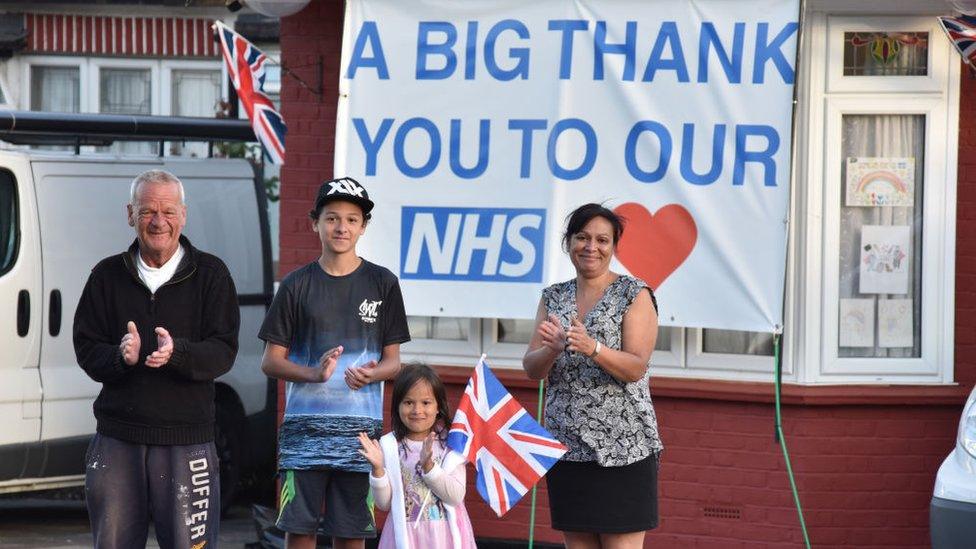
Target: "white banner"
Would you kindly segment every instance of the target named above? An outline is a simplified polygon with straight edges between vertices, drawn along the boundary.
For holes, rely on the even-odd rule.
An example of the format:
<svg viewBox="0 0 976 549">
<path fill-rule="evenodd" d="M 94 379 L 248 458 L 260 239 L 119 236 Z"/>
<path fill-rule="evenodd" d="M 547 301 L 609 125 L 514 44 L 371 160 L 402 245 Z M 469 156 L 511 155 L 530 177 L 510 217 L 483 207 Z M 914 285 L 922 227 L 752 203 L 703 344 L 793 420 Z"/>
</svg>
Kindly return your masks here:
<svg viewBox="0 0 976 549">
<path fill-rule="evenodd" d="M 622 213 L 629 221 L 611 269 L 644 278 L 657 292 L 662 325 L 774 332 L 782 323 L 790 174 L 791 106 L 795 76 L 798 0 L 458 1 L 348 0 L 344 29 L 336 142 L 335 174 L 360 179 L 377 205 L 360 249 L 364 257 L 388 267 L 400 276 L 408 315 L 532 318 L 543 286 L 575 276 L 560 242 L 567 214 L 583 203 L 600 202 Z"/>
</svg>

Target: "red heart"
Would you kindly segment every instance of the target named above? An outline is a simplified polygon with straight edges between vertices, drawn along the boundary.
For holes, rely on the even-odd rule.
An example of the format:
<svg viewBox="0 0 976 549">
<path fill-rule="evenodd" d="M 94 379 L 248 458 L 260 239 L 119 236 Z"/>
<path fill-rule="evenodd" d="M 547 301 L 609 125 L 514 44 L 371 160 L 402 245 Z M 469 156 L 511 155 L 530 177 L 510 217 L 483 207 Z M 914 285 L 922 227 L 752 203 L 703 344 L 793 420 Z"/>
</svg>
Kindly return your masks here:
<svg viewBox="0 0 976 549">
<path fill-rule="evenodd" d="M 657 289 L 688 257 L 696 244 L 697 236 L 697 227 L 693 217 L 685 208 L 677 204 L 670 204 L 660 208 L 652 215 L 643 205 L 631 202 L 619 206 L 613 210 L 626 219 L 626 229 L 623 237 L 618 244 L 616 254 L 621 263 L 635 276 L 642 278 L 653 288 Z"/>
</svg>

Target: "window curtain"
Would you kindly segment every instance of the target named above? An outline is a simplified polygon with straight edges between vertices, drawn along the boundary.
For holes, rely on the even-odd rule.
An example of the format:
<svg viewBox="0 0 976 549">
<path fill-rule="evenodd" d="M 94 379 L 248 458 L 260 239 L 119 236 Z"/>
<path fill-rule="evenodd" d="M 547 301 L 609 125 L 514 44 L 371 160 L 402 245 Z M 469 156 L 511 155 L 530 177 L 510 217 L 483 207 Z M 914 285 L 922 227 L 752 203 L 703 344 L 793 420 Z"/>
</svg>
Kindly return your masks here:
<svg viewBox="0 0 976 549">
<path fill-rule="evenodd" d="M 774 352 L 773 343 L 773 334 L 766 333 L 711 329 L 702 329 L 703 336 L 702 350 L 706 353 L 717 353 L 768 356 L 773 356 Z"/>
<path fill-rule="evenodd" d="M 106 113 L 144 115 L 151 114 L 151 75 L 149 70 L 137 69 L 101 69 L 101 75 L 100 90 L 101 112 Z"/>
<path fill-rule="evenodd" d="M 408 329 L 413 339 L 467 340 L 469 318 L 450 317 L 408 316 Z"/>
<path fill-rule="evenodd" d="M 146 115 L 152 114 L 151 105 L 151 71 L 143 69 L 100 69 L 100 113 Z M 146 142 L 117 142 L 111 148 L 99 150 L 108 150 L 114 152 L 132 154 L 152 154 L 155 150 L 155 144 Z"/>
<path fill-rule="evenodd" d="M 31 76 L 31 102 L 30 109 L 36 111 L 61 112 L 80 112 L 80 82 L 79 69 L 75 67 L 58 67 L 34 66 L 30 68 Z"/>
<path fill-rule="evenodd" d="M 216 113 L 220 99 L 220 72 L 204 70 L 177 70 L 172 73 L 172 96 L 171 113 L 175 116 L 183 116 L 213 118 Z M 208 153 L 207 143 L 199 142 L 173 143 L 170 149 L 171 154 L 189 156 L 206 157 Z"/>
<path fill-rule="evenodd" d="M 872 298 L 875 302 L 875 327 L 877 328 L 878 300 L 887 299 L 912 299 L 913 329 L 914 346 L 905 348 L 877 347 L 879 330 L 875 329 L 875 347 L 838 347 L 838 357 L 921 357 L 921 299 L 922 277 L 921 266 L 923 215 L 924 136 L 925 120 L 924 115 L 845 115 L 842 122 L 842 162 L 839 252 L 839 298 Z M 871 207 L 849 207 L 845 205 L 847 161 L 848 157 L 913 157 L 915 161 L 915 184 L 914 203 L 912 207 L 877 206 Z M 864 225 L 909 226 L 911 238 L 909 265 L 908 294 L 860 294 L 861 229 Z"/>
<path fill-rule="evenodd" d="M 497 338 L 499 342 L 512 343 L 528 344 L 534 331 L 535 323 L 534 319 L 497 319 Z"/>
</svg>

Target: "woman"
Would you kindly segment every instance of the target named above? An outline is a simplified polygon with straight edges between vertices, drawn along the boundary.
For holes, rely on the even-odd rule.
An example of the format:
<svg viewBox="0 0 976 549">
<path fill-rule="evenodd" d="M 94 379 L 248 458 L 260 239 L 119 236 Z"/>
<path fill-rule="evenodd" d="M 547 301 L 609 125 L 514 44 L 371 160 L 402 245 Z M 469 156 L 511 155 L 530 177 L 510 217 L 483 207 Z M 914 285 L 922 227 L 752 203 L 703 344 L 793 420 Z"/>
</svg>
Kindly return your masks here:
<svg viewBox="0 0 976 549">
<path fill-rule="evenodd" d="M 645 531 L 657 527 L 657 480 L 658 456 L 663 448 L 657 430 L 656 419 L 649 392 L 649 364 L 657 333 L 657 306 L 651 289 L 640 279 L 611 272 L 610 263 L 623 232 L 623 220 L 612 211 L 598 204 L 586 204 L 571 212 L 562 242 L 576 270 L 576 278 L 544 289 L 536 317 L 536 327 L 522 364 L 530 379 L 548 378 L 544 426 L 570 449 L 547 475 L 552 528 L 563 531 L 567 548 L 617 548 L 642 547 Z"/>
</svg>

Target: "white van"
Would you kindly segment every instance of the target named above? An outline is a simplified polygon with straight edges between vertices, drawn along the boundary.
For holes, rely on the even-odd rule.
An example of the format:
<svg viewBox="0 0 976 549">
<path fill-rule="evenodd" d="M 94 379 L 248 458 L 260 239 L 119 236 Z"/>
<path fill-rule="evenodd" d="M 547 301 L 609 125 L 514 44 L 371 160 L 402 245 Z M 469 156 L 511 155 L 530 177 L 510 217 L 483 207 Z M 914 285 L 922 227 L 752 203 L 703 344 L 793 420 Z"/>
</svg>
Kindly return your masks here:
<svg viewBox="0 0 976 549">
<path fill-rule="evenodd" d="M 256 335 L 271 297 L 273 280 L 264 188 L 256 183 L 252 167 L 245 160 L 213 159 L 143 158 L 31 151 L 25 152 L 0 151 L 0 493 L 77 485 L 84 481 L 84 453 L 96 426 L 91 406 L 100 388 L 77 364 L 72 343 L 72 318 L 82 290 L 92 267 L 102 258 L 125 251 L 136 235 L 125 219 L 130 182 L 139 173 L 153 168 L 171 171 L 184 182 L 188 212 L 185 234 L 197 248 L 217 255 L 227 264 L 237 287 L 241 310 L 240 349 L 233 369 L 217 380 L 217 444 L 221 461 L 222 495 L 228 503 L 242 473 L 273 462 L 276 391 L 260 369 L 262 346 Z"/>
<path fill-rule="evenodd" d="M 976 388 L 974 386 L 965 404 L 960 418 L 955 446 L 942 463 L 937 473 L 933 495 L 930 505 L 930 540 L 933 549 L 967 549 L 976 545 Z"/>
</svg>

